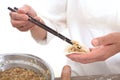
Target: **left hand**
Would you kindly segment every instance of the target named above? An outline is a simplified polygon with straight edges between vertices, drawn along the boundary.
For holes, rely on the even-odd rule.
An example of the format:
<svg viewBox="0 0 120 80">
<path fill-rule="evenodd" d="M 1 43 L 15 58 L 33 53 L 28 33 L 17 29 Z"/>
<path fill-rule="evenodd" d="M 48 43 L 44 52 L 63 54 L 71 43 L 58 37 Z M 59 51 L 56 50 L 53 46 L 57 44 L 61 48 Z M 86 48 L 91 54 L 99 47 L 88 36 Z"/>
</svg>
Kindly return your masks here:
<svg viewBox="0 0 120 80">
<path fill-rule="evenodd" d="M 94 47 L 95 48 L 90 49 L 90 52 L 85 54 L 76 53 L 70 54 L 67 55 L 67 57 L 74 61 L 86 64 L 86 63 L 90 63 L 98 61 L 103 61 L 116 54 L 119 52 L 120 52 L 120 32 L 114 32 L 116 33 L 111 33 L 107 35 L 93 39 L 92 42 L 92 43 Z"/>
</svg>

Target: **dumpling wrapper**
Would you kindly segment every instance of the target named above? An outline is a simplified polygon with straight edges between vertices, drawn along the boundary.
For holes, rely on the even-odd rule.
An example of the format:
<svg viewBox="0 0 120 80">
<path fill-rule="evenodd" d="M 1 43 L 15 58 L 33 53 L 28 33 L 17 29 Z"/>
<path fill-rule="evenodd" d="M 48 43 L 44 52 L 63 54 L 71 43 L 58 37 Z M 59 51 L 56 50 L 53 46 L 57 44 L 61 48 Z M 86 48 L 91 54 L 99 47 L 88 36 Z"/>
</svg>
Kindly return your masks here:
<svg viewBox="0 0 120 80">
<path fill-rule="evenodd" d="M 76 41 L 72 41 L 73 45 L 70 45 L 66 47 L 65 52 L 67 52 L 66 56 L 68 54 L 74 53 L 78 53 L 82 54 L 90 52 L 89 49 L 90 48 L 88 48 L 82 44 L 78 44 L 80 43 Z"/>
</svg>

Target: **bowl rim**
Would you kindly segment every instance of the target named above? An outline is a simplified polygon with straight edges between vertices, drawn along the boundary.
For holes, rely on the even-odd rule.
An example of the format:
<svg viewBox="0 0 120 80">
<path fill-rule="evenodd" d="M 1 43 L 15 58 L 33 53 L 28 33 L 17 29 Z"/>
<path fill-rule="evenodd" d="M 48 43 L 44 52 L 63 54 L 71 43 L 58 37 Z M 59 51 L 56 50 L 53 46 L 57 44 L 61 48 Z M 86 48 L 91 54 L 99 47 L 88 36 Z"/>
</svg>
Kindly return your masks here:
<svg viewBox="0 0 120 80">
<path fill-rule="evenodd" d="M 27 56 L 35 58 L 42 61 L 43 64 L 44 62 L 44 64 L 48 69 L 49 67 L 50 72 L 52 75 L 51 76 L 51 80 L 54 80 L 55 79 L 55 75 L 53 70 L 49 63 L 42 58 L 32 54 L 28 53 L 4 53 L 0 54 L 0 60 L 2 56 L 17 55 L 23 56 Z"/>
</svg>

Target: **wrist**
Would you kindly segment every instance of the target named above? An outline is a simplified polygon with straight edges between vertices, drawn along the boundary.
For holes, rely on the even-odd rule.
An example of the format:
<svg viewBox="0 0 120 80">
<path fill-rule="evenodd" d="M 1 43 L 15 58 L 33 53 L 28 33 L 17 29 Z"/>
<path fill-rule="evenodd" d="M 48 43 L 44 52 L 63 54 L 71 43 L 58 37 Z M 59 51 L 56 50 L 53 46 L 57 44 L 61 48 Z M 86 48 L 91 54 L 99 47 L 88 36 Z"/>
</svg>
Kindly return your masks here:
<svg viewBox="0 0 120 80">
<path fill-rule="evenodd" d="M 44 23 L 44 22 L 40 17 L 36 16 L 32 18 L 36 19 L 39 23 L 40 21 L 43 25 Z M 39 26 L 33 23 L 31 24 L 33 24 L 31 28 L 31 29 L 35 29 L 33 28 L 37 26 L 37 27 Z"/>
</svg>

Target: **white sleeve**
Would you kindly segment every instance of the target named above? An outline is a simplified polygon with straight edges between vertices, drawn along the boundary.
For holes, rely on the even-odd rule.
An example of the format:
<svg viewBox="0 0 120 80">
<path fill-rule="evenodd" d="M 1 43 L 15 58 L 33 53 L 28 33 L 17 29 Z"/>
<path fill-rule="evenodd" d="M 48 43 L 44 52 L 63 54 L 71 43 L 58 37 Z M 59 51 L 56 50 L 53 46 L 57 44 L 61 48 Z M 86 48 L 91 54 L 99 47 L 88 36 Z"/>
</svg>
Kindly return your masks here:
<svg viewBox="0 0 120 80">
<path fill-rule="evenodd" d="M 41 1 L 41 3 L 39 3 L 38 4 L 39 7 L 36 6 L 35 8 L 37 13 L 40 18 L 41 16 L 41 18 L 45 23 L 47 26 L 53 29 L 58 32 L 60 32 L 64 29 L 66 28 L 66 0 L 61 1 L 61 0 L 40 0 L 39 2 Z M 54 35 L 48 32 L 47 31 L 47 36 L 46 40 L 40 41 L 38 42 L 41 43 L 48 43 L 54 36 Z"/>
</svg>

